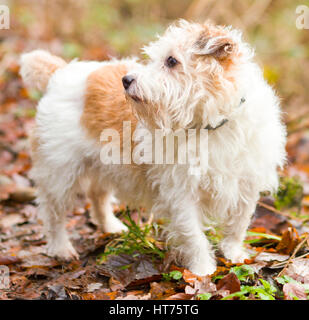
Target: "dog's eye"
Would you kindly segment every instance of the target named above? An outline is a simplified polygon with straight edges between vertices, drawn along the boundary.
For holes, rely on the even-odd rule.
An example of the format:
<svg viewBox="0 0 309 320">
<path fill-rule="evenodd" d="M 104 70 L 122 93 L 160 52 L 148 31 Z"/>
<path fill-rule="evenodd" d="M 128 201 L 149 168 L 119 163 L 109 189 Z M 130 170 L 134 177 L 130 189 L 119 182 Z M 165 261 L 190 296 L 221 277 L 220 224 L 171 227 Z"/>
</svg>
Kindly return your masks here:
<svg viewBox="0 0 309 320">
<path fill-rule="evenodd" d="M 170 56 L 166 59 L 166 66 L 169 68 L 173 68 L 174 66 L 178 64 L 178 62 L 174 57 Z"/>
</svg>

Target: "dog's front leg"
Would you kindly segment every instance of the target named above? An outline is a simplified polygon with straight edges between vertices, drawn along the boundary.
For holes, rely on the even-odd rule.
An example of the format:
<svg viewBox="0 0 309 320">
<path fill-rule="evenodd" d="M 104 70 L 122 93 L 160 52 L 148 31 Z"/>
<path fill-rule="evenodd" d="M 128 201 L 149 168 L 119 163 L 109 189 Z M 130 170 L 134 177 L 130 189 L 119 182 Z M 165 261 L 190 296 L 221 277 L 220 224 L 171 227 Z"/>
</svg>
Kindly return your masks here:
<svg viewBox="0 0 309 320">
<path fill-rule="evenodd" d="M 167 228 L 169 242 L 172 246 L 172 250 L 176 252 L 177 256 L 182 264 L 192 272 L 198 275 L 203 275 L 212 274 L 216 269 L 216 264 L 213 252 L 212 251 L 211 246 L 202 229 L 202 226 L 199 217 L 198 209 L 195 204 L 190 204 L 189 202 L 185 202 L 177 208 L 173 208 L 171 221 Z"/>
<path fill-rule="evenodd" d="M 251 217 L 254 212 L 256 205 L 256 198 L 248 203 L 241 202 L 238 206 L 237 210 L 231 213 L 227 219 L 222 226 L 223 232 L 224 237 L 219 246 L 225 257 L 230 260 L 234 263 L 240 262 L 244 262 L 244 260 L 249 258 L 248 254 L 245 250 L 243 246 L 243 242 L 245 238 L 247 229 L 250 223 Z"/>
</svg>

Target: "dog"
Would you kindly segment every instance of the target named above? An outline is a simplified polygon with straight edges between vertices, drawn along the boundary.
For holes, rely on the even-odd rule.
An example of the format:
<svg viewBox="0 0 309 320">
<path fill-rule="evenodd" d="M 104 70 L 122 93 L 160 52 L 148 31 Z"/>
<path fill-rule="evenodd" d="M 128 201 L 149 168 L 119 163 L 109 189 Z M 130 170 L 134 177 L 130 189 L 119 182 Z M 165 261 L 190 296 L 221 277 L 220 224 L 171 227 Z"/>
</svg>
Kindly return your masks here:
<svg viewBox="0 0 309 320">
<path fill-rule="evenodd" d="M 101 62 L 91 61 L 73 61 L 69 63 L 43 50 L 36 50 L 22 55 L 20 74 L 27 85 L 34 85 L 45 93 L 37 105 L 36 125 L 31 138 L 33 165 L 31 175 L 37 186 L 38 211 L 43 222 L 47 240 L 47 254 L 63 259 L 79 258 L 71 243 L 65 228 L 65 215 L 73 208 L 77 192 L 85 191 L 91 202 L 91 216 L 104 232 L 122 232 L 128 229 L 113 213 L 112 204 L 113 196 L 132 208 L 145 207 L 146 211 L 167 219 L 164 227 L 166 241 L 182 265 L 197 275 L 211 274 L 217 269 L 214 251 L 204 232 L 209 226 L 218 225 L 222 233 L 222 239 L 218 246 L 227 259 L 234 263 L 243 261 L 249 256 L 242 244 L 261 192 L 267 191 L 274 192 L 278 186 L 278 169 L 284 166 L 286 155 L 285 148 L 286 130 L 281 117 L 280 102 L 274 91 L 265 80 L 261 69 L 254 61 L 254 50 L 242 38 L 241 32 L 231 27 L 220 26 L 209 23 L 200 24 L 179 20 L 168 27 L 164 34 L 143 49 L 147 60 L 140 62 L 135 58 Z M 112 129 L 121 133 L 117 143 L 122 154 L 126 143 L 138 144 L 131 136 L 124 136 L 123 122 L 129 122 L 133 129 L 146 129 L 151 133 L 162 129 L 166 138 L 178 130 L 199 129 L 208 133 L 200 139 L 201 150 L 194 163 L 180 164 L 132 163 L 110 164 L 102 162 L 101 151 L 108 141 L 100 139 L 102 131 Z M 192 165 L 199 169 L 200 174 L 191 174 Z"/>
</svg>

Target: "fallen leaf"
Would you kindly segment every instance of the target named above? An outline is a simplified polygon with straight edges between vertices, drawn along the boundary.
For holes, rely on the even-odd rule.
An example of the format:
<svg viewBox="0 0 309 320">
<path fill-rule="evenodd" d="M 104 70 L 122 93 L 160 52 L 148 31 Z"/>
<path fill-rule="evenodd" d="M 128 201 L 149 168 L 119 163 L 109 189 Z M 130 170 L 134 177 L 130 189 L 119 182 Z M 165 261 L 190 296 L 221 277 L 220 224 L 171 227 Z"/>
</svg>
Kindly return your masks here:
<svg viewBox="0 0 309 320">
<path fill-rule="evenodd" d="M 281 215 L 262 206 L 258 204 L 251 223 L 250 229 L 255 228 L 264 228 L 266 232 L 269 231 L 279 235 L 283 232 L 289 227 L 291 227 L 291 225 L 288 221 L 286 217 Z M 265 203 L 267 206 L 274 207 L 274 199 L 270 197 L 265 197 L 260 200 L 261 203 Z"/>
<path fill-rule="evenodd" d="M 295 228 L 293 228 L 289 227 L 282 235 L 282 239 L 281 240 L 278 244 L 276 248 L 276 250 L 279 252 L 277 253 L 289 254 L 293 253 L 294 250 L 300 241 L 301 241 Z"/>
<path fill-rule="evenodd" d="M 298 300 L 307 300 L 307 295 L 305 291 L 304 287 L 297 283 L 291 282 L 289 283 L 284 284 L 283 288 L 284 298 L 287 300 L 294 300 L 295 298 Z"/>
<path fill-rule="evenodd" d="M 21 203 L 33 201 L 36 197 L 36 189 L 35 189 L 31 187 L 19 187 L 10 193 L 10 199 L 12 199 L 14 201 Z"/>
<path fill-rule="evenodd" d="M 0 256 L 0 265 L 6 265 L 15 264 L 21 262 L 21 259 L 19 257 L 15 256 Z"/>
<path fill-rule="evenodd" d="M 48 289 L 47 298 L 49 300 L 68 300 L 69 298 L 68 294 L 67 294 L 65 289 L 63 285 L 61 284 L 57 284 L 55 285 L 48 285 L 47 288 Z"/>
<path fill-rule="evenodd" d="M 9 228 L 17 224 L 25 222 L 26 220 L 21 214 L 17 213 L 11 213 L 2 217 L 1 216 L 0 223 L 0 227 L 5 228 L 3 229 Z"/>
<path fill-rule="evenodd" d="M 250 264 L 250 267 L 253 269 L 254 273 L 258 274 L 260 270 L 264 268 L 267 264 L 267 262 L 263 261 L 259 261 L 256 263 Z"/>
<path fill-rule="evenodd" d="M 118 297 L 114 300 L 149 300 L 151 299 L 151 295 L 150 293 L 142 295 L 138 294 L 140 295 L 137 295 L 130 293 L 127 295 L 122 297 Z"/>
<path fill-rule="evenodd" d="M 9 198 L 10 193 L 14 191 L 16 187 L 13 181 L 8 177 L 4 175 L 0 175 L 0 200 L 5 200 Z"/>
<path fill-rule="evenodd" d="M 152 282 L 150 285 L 150 290 L 151 298 L 154 299 L 161 299 L 164 297 L 162 296 L 171 295 L 175 293 L 174 286 L 175 286 L 173 283 L 164 281 L 165 282 Z"/>
<path fill-rule="evenodd" d="M 100 289 L 102 287 L 102 283 L 91 283 L 87 285 L 87 292 L 92 293 L 90 292 L 94 292 L 96 290 Z"/>
<path fill-rule="evenodd" d="M 289 265 L 286 269 L 283 274 L 288 276 L 292 278 L 297 281 L 304 283 L 309 283 L 309 259 L 300 259 L 296 260 L 295 258 Z"/>
<path fill-rule="evenodd" d="M 206 293 L 212 293 L 212 294 L 216 293 L 217 289 L 216 285 L 211 281 L 211 277 L 209 276 L 202 276 L 204 277 L 200 277 L 200 279 L 195 279 L 193 285 L 189 285 L 185 287 L 185 293 L 188 294 L 194 294 L 196 295 Z"/>
<path fill-rule="evenodd" d="M 34 255 L 26 257 L 24 259 L 21 265 L 21 267 L 25 268 L 29 268 L 48 267 L 53 267 L 61 265 L 61 263 L 55 259 L 39 254 L 38 255 Z"/>
<path fill-rule="evenodd" d="M 218 281 L 217 286 L 216 284 L 217 290 L 227 290 L 231 293 L 237 292 L 240 291 L 240 282 L 235 273 L 231 272 Z"/>
<path fill-rule="evenodd" d="M 176 293 L 178 294 L 175 294 L 171 296 L 170 296 L 165 300 L 188 300 L 192 299 L 194 295 L 192 294 L 180 293 Z"/>
<path fill-rule="evenodd" d="M 47 279 L 51 277 L 52 276 L 52 272 L 43 268 L 34 268 L 27 270 L 26 277 L 30 280 L 38 280 Z"/>
<path fill-rule="evenodd" d="M 118 255 L 110 255 L 105 263 L 99 266 L 98 267 L 99 272 L 107 276 L 112 277 L 120 282 L 123 286 L 127 286 L 134 281 L 140 281 L 144 279 L 151 281 L 153 275 L 160 275 L 160 273 L 154 264 L 151 258 L 145 255 L 141 255 L 135 258 L 131 256 L 124 254 Z"/>
<path fill-rule="evenodd" d="M 194 284 L 195 280 L 197 279 L 201 280 L 201 277 L 198 276 L 194 274 L 190 271 L 186 269 L 184 269 L 183 274 L 183 278 L 185 282 L 192 284 Z"/>
<path fill-rule="evenodd" d="M 266 252 L 261 252 L 256 258 L 255 256 L 255 261 L 262 262 L 262 261 L 267 262 L 278 261 L 280 262 L 288 260 L 290 256 L 289 255 L 285 255 L 276 253 Z"/>
</svg>

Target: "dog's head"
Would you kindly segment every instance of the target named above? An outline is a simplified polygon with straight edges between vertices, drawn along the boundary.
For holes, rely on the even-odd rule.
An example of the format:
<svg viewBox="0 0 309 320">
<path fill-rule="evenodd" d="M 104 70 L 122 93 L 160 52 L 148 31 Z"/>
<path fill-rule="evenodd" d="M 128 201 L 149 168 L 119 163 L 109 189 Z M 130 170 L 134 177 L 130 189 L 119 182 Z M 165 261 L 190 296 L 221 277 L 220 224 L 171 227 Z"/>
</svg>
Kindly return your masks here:
<svg viewBox="0 0 309 320">
<path fill-rule="evenodd" d="M 144 48 L 144 52 L 149 58 L 149 62 L 132 70 L 122 79 L 127 97 L 131 100 L 137 115 L 149 128 L 169 128 L 173 129 L 194 127 L 200 128 L 208 124 L 215 126 L 228 114 L 238 98 L 236 93 L 238 89 L 237 82 L 238 73 L 241 68 L 252 56 L 252 51 L 246 43 L 242 42 L 240 32 L 229 27 L 215 26 L 209 23 L 203 24 L 190 23 L 182 20 L 168 28 L 162 37 Z"/>
</svg>

